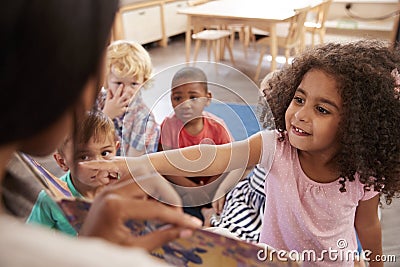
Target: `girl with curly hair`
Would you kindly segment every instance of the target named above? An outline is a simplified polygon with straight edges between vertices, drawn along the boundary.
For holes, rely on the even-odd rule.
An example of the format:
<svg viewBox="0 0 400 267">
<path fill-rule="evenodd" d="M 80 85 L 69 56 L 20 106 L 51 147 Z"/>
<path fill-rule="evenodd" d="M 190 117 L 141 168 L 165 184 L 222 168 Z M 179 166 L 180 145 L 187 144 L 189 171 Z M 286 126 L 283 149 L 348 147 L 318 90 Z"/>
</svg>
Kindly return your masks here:
<svg viewBox="0 0 400 267">
<path fill-rule="evenodd" d="M 276 131 L 264 130 L 245 140 L 217 146 L 203 145 L 161 152 L 140 157 L 106 162 L 86 163 L 89 168 L 108 170 L 117 170 L 125 175 L 129 175 L 128 165 L 133 176 L 137 167 L 145 164 L 163 174 L 188 176 L 213 175 L 244 167 L 252 167 L 259 163 L 267 172 L 265 180 L 266 205 L 260 241 L 278 250 L 294 251 L 303 255 L 304 266 L 352 266 L 357 258 L 356 252 L 357 246 L 355 227 L 371 266 L 383 266 L 383 262 L 375 261 L 382 253 L 381 228 L 377 212 L 381 193 L 389 203 L 393 197 L 399 197 L 400 187 L 400 117 L 399 86 L 400 52 L 380 41 L 362 41 L 344 44 L 328 44 L 305 52 L 263 84 L 264 92 L 272 112 L 271 121 L 275 123 Z"/>
</svg>

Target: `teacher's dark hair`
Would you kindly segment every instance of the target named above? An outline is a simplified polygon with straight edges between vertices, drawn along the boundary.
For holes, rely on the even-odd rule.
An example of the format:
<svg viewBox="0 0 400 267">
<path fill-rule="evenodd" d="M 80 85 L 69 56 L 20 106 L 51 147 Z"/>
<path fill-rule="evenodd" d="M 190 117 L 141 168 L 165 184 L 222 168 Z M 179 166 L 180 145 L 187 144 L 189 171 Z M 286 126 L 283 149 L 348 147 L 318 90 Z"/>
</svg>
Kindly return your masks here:
<svg viewBox="0 0 400 267">
<path fill-rule="evenodd" d="M 110 36 L 110 31 L 118 5 L 118 0 L 15 0 L 7 2 L 0 17 L 1 24 L 0 61 L 1 101 L 0 108 L 1 120 L 0 145 L 6 143 L 30 137 L 40 132 L 57 120 L 67 109 L 75 104 L 83 90 L 84 86 L 90 77 L 99 78 L 101 73 L 102 56 Z"/>
</svg>

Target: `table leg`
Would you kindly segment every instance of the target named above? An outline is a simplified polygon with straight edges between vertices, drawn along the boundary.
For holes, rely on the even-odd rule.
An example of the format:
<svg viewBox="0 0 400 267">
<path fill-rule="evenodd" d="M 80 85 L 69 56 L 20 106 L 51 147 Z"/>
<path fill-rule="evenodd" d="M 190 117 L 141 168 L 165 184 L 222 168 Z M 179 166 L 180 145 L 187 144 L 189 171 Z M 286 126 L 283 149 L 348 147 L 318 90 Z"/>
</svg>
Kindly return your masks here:
<svg viewBox="0 0 400 267">
<path fill-rule="evenodd" d="M 192 29 L 191 16 L 188 15 L 187 18 L 187 24 L 185 45 L 186 45 L 186 62 L 188 62 L 190 61 L 191 45 L 191 33 Z"/>
<path fill-rule="evenodd" d="M 272 24 L 270 28 L 270 34 L 271 48 L 270 46 L 271 52 L 271 57 L 272 57 L 271 61 L 271 65 L 270 70 L 271 72 L 275 70 L 276 68 L 276 60 L 278 47 L 276 29 L 276 24 Z"/>
</svg>

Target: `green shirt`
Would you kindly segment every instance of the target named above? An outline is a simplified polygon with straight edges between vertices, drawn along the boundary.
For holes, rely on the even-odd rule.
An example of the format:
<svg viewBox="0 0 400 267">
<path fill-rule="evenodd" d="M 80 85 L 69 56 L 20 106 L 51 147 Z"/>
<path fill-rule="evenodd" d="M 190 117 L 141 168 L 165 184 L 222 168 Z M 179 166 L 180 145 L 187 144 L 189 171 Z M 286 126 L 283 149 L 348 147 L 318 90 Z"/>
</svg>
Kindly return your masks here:
<svg viewBox="0 0 400 267">
<path fill-rule="evenodd" d="M 77 236 L 76 230 L 72 227 L 62 211 L 59 207 L 57 203 L 43 190 L 41 190 L 29 216 L 26 223 L 40 224 L 52 229 L 55 229 L 62 232 L 73 236 Z M 69 170 L 67 173 L 59 179 L 66 182 L 68 187 L 70 191 L 74 197 L 82 198 L 82 196 L 76 189 L 73 184 L 71 178 Z"/>
</svg>

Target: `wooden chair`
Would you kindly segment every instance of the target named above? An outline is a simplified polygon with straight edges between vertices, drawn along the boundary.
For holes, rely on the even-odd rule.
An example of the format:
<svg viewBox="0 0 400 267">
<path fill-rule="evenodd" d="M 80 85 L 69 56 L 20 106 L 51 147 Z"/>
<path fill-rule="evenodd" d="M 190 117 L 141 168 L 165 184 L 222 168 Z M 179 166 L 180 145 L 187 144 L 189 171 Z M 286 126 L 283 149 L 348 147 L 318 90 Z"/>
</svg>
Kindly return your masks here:
<svg viewBox="0 0 400 267">
<path fill-rule="evenodd" d="M 325 23 L 331 4 L 333 0 L 323 0 L 321 3 L 311 9 L 310 12 L 312 15 L 314 12 L 314 20 L 310 21 L 306 21 L 304 25 L 305 26 L 305 30 L 306 34 L 308 32 L 312 34 L 312 38 L 311 45 L 313 48 L 315 44 L 314 35 L 317 34 L 319 35 L 319 43 L 322 44 L 324 43 L 324 38 L 326 30 Z M 304 43 L 303 46 L 304 48 Z"/>
<path fill-rule="evenodd" d="M 192 39 L 195 40 L 194 57 L 194 61 L 198 60 L 197 59 L 201 44 L 202 41 L 206 42 L 207 47 L 207 51 L 208 61 L 210 61 L 211 47 L 214 54 L 214 60 L 219 61 L 221 57 L 219 51 L 225 52 L 224 48 L 227 46 L 230 57 L 232 64 L 234 64 L 233 52 L 232 51 L 231 41 L 230 41 L 233 37 L 234 32 L 232 30 L 224 29 L 225 27 L 222 25 L 210 25 L 212 26 L 202 27 L 198 29 L 193 29 Z M 208 2 L 211 0 L 187 0 L 188 6 L 194 6 L 203 4 Z"/>
<path fill-rule="evenodd" d="M 227 30 L 212 29 L 208 30 L 207 29 L 191 35 L 193 40 L 195 40 L 194 59 L 192 60 L 196 61 L 201 44 L 202 41 L 205 41 L 207 45 L 207 49 L 208 61 L 210 61 L 210 47 L 212 47 L 214 55 L 214 60 L 219 61 L 221 57 L 218 51 L 225 52 L 224 47 L 227 47 L 230 57 L 231 61 L 233 65 L 235 64 L 231 45 L 230 38 L 234 38 L 232 36 L 232 31 Z"/>
<path fill-rule="evenodd" d="M 246 24 L 229 24 L 227 28 L 231 30 L 232 36 L 231 40 L 230 38 L 231 43 L 231 47 L 233 50 L 235 38 L 236 31 L 239 35 L 239 40 L 242 45 L 245 57 L 246 59 L 247 57 L 247 49 L 249 44 L 248 39 L 249 41 L 249 35 L 250 27 L 245 25 Z"/>
<path fill-rule="evenodd" d="M 310 7 L 304 7 L 306 8 L 297 9 L 295 10 L 296 14 L 290 19 L 287 34 L 284 36 L 277 36 L 277 40 L 278 48 L 283 48 L 285 52 L 286 64 L 288 64 L 292 49 L 296 50 L 295 51 L 295 55 L 299 53 L 301 49 L 304 32 L 304 24 Z M 257 81 L 260 73 L 264 55 L 266 54 L 267 49 L 270 44 L 270 40 L 269 36 L 256 40 L 256 45 L 261 46 L 261 48 L 259 60 L 254 78 L 255 81 Z"/>
</svg>

